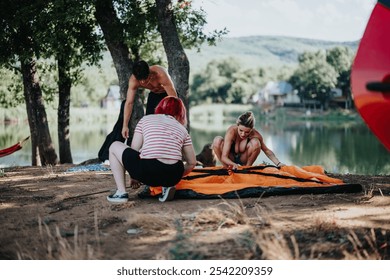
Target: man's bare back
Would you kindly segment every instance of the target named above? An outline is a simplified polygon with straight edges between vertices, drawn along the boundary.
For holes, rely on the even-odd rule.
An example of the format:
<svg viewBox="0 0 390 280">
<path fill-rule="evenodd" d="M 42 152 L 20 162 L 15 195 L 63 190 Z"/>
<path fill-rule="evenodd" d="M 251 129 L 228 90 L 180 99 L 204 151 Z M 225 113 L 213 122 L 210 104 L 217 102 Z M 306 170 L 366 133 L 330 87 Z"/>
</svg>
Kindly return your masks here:
<svg viewBox="0 0 390 280">
<path fill-rule="evenodd" d="M 154 112 L 154 108 L 162 98 L 168 95 L 177 97 L 176 89 L 168 72 L 164 67 L 157 65 L 150 66 L 144 61 L 135 62 L 133 69 L 133 73 L 130 77 L 126 100 L 124 108 L 124 114 L 122 131 L 122 135 L 126 140 L 129 136 L 129 130 L 128 125 L 132 112 L 136 93 L 139 88 L 144 88 L 150 90 L 149 96 L 148 97 L 146 114 Z"/>
<path fill-rule="evenodd" d="M 122 103 L 120 112 L 116 124 L 115 124 L 112 132 L 108 135 L 99 152 L 99 159 L 104 160 L 108 159 L 108 149 L 113 141 L 120 141 L 122 142 L 129 137 L 129 122 L 133 109 L 134 101 L 138 88 L 142 88 L 150 90 L 147 101 L 146 108 L 146 114 L 153 114 L 155 108 L 159 102 L 168 95 L 177 97 L 176 89 L 168 72 L 163 66 L 156 65 L 149 66 L 147 62 L 143 61 L 134 62 L 133 69 L 133 73 L 131 76 L 130 75 L 126 100 Z"/>
<path fill-rule="evenodd" d="M 163 71 L 165 72 L 165 69 L 161 69 L 161 67 L 156 65 L 152 65 L 154 66 L 150 66 L 150 73 L 148 78 L 144 80 L 139 80 L 134 81 L 136 86 L 138 83 L 138 87 L 141 87 L 150 90 L 151 92 L 158 93 L 166 92 L 166 91 L 162 83 L 164 79 L 161 78 L 162 76 L 160 72 Z"/>
</svg>

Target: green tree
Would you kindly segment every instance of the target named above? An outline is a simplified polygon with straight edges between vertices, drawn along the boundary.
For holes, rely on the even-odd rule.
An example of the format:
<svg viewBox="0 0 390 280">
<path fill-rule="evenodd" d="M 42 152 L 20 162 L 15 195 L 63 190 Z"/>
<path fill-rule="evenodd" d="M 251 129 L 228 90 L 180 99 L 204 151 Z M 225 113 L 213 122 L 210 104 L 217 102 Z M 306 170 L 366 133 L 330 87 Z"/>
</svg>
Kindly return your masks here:
<svg viewBox="0 0 390 280">
<path fill-rule="evenodd" d="M 254 93 L 256 93 L 263 81 L 265 74 L 265 70 L 263 69 L 256 70 L 250 69 L 243 70 L 239 62 L 233 58 L 229 58 L 218 61 L 214 60 L 208 63 L 204 72 L 198 73 L 194 75 L 191 87 L 191 101 L 195 104 L 206 102 L 231 104 L 229 103 L 241 104 L 247 102 Z"/>
<path fill-rule="evenodd" d="M 239 71 L 232 75 L 232 83 L 230 88 L 228 91 L 228 96 L 227 103 L 231 103 L 238 104 L 247 103 L 252 96 L 259 90 L 260 85 L 260 81 L 255 70 L 247 69 L 249 70 Z"/>
<path fill-rule="evenodd" d="M 12 71 L 4 67 L 5 68 L 0 68 L 0 77 L 2 78 L 2 82 L 0 85 L 0 105 L 5 108 L 14 107 L 20 104 L 24 101 L 22 80 L 20 76 L 20 71 L 16 70 Z"/>
<path fill-rule="evenodd" d="M 192 83 L 191 92 L 191 101 L 196 104 L 204 102 L 219 103 L 225 103 L 228 97 L 228 90 L 230 89 L 232 80 L 231 78 L 233 74 L 229 69 L 231 69 L 231 60 L 227 60 L 219 61 L 213 60 L 207 64 L 205 71 L 194 75 L 194 83 Z"/>
<path fill-rule="evenodd" d="M 39 25 L 48 27 L 42 29 L 43 42 L 45 47 L 42 55 L 48 59 L 54 58 L 56 62 L 56 69 L 58 73 L 57 81 L 58 91 L 58 108 L 57 112 L 58 120 L 58 134 L 60 163 L 73 163 L 70 145 L 70 113 L 71 91 L 72 86 L 80 82 L 82 78 L 83 64 L 97 64 L 101 57 L 101 51 L 103 50 L 102 39 L 96 31 L 96 24 L 95 19 L 92 14 L 92 6 L 85 1 L 77 1 L 55 0 L 49 2 L 41 12 L 43 20 Z"/>
<path fill-rule="evenodd" d="M 158 21 L 158 28 L 160 32 L 164 48 L 168 59 L 169 71 L 173 81 L 175 82 L 178 95 L 183 101 L 187 109 L 188 109 L 189 72 L 190 70 L 189 62 L 179 37 L 178 29 L 176 26 L 176 20 L 171 0 L 156 0 L 157 15 Z M 187 111 L 187 116 L 189 121 L 189 109 Z"/>
<path fill-rule="evenodd" d="M 139 48 L 137 44 L 129 42 L 129 38 L 137 38 L 137 35 L 133 36 L 129 36 L 128 32 L 138 32 L 137 26 L 126 28 L 126 21 L 122 18 L 126 15 L 123 11 L 127 11 L 119 8 L 120 13 L 115 9 L 115 5 L 124 5 L 133 2 L 138 5 L 140 1 L 120 1 L 114 5 L 113 0 L 96 0 L 95 5 L 95 12 L 94 14 L 102 32 L 108 49 L 111 55 L 118 78 L 121 96 L 125 99 L 128 86 L 128 82 L 129 78 L 132 73 L 133 61 L 131 57 L 131 50 L 139 54 Z M 130 134 L 130 143 L 136 125 L 143 115 L 144 114 L 142 100 L 140 92 L 138 92 L 134 100 L 133 110 L 129 126 Z M 141 23 L 145 18 L 140 11 L 138 16 L 133 16 L 134 18 L 138 17 Z M 145 30 L 142 26 L 138 28 L 144 32 Z M 131 8 L 130 11 L 134 12 Z"/>
<path fill-rule="evenodd" d="M 54 60 L 57 64 L 49 65 L 47 69 L 57 69 L 58 73 L 57 81 L 59 96 L 58 118 L 60 145 L 65 152 L 60 152 L 61 162 L 72 162 L 69 140 L 69 108 L 71 87 L 80 80 L 82 70 L 81 65 L 86 62 L 96 63 L 100 48 L 98 35 L 102 34 L 113 59 L 118 78 L 122 96 L 126 95 L 128 79 L 131 73 L 133 59 L 138 60 L 142 57 L 151 61 L 163 60 L 158 51 L 165 47 L 169 69 L 181 97 L 186 102 L 188 91 L 189 64 L 182 47 L 182 42 L 187 46 L 197 47 L 204 42 L 214 43 L 224 31 L 207 35 L 202 32 L 205 22 L 203 11 L 195 11 L 189 2 L 180 1 L 174 6 L 171 1 L 91 0 L 81 1 L 51 0 L 27 1 L 1 1 L 1 20 L 0 25 L 5 31 L 0 37 L 2 45 L 0 64 L 8 66 L 8 69 L 18 69 L 22 72 L 26 104 L 32 137 L 33 151 L 33 165 L 39 164 L 37 158 L 44 164 L 55 164 L 57 159 L 48 128 L 42 93 L 43 88 L 51 88 L 51 86 L 40 82 L 37 70 L 43 58 L 50 62 Z M 131 123 L 133 127 L 143 114 L 141 98 L 137 96 Z M 95 18 L 98 22 L 101 30 L 97 29 Z"/>
<path fill-rule="evenodd" d="M 58 134 L 60 158 L 60 163 L 72 163 L 72 159 L 70 147 L 70 127 L 69 123 L 70 117 L 70 101 L 71 87 L 79 82 L 82 77 L 82 63 L 96 64 L 100 58 L 100 54 L 102 47 L 101 40 L 96 31 L 96 24 L 90 10 L 90 5 L 85 1 L 81 2 L 77 1 L 55 0 L 51 1 L 37 1 L 36 4 L 29 4 L 30 12 L 27 14 L 24 5 L 14 7 L 19 15 L 31 15 L 33 19 L 28 22 L 35 34 L 30 34 L 32 43 L 32 50 L 38 59 L 34 65 L 39 69 L 42 77 L 49 77 L 49 79 L 45 79 L 45 83 L 40 83 L 41 92 L 45 93 L 46 100 L 53 100 L 53 96 L 58 93 Z M 57 76 L 52 80 L 52 72 L 57 72 Z M 52 82 L 56 82 L 57 88 L 53 86 Z M 21 34 L 15 36 L 21 36 Z"/>
<path fill-rule="evenodd" d="M 334 68 L 328 63 L 327 64 L 325 53 L 321 51 L 315 52 L 305 52 L 298 56 L 299 65 L 291 77 L 289 81 L 298 91 L 298 94 L 302 100 L 318 100 L 323 107 L 327 108 L 331 89 L 335 88 L 338 75 Z"/>
<path fill-rule="evenodd" d="M 354 54 L 349 47 L 337 47 L 327 50 L 326 57 L 327 62 L 335 69 L 338 74 L 338 77 L 336 87 L 341 89 L 342 93 L 346 98 L 346 109 L 351 108 L 352 98 L 351 93 L 350 80 L 351 68 L 354 56 Z"/>
<path fill-rule="evenodd" d="M 42 36 L 41 30 L 42 26 L 39 25 L 43 18 L 40 12 L 45 6 L 46 2 L 42 1 L 33 2 L 24 0 L 18 1 L 11 1 L 5 0 L 0 2 L 0 27 L 3 31 L 0 36 L 0 65 L 20 72 L 23 80 L 23 90 L 30 130 L 32 146 L 32 165 L 45 165 L 57 163 L 57 157 L 51 137 L 49 129 L 39 76 L 37 70 L 37 60 L 43 51 Z"/>
<path fill-rule="evenodd" d="M 126 96 L 128 79 L 131 74 L 133 62 L 141 58 L 154 62 L 164 61 L 159 50 L 164 48 L 168 63 L 168 70 L 177 89 L 179 97 L 182 98 L 188 109 L 188 91 L 189 63 L 182 46 L 191 46 L 196 47 L 205 42 L 214 43 L 224 31 L 212 33 L 208 35 L 203 32 L 203 28 L 206 23 L 203 12 L 194 10 L 189 2 L 182 6 L 183 0 L 174 5 L 171 0 L 143 1 L 117 0 L 97 0 L 95 16 L 103 32 L 105 40 L 112 57 L 118 76 L 121 95 Z M 130 132 L 134 130 L 136 124 L 143 115 L 143 109 L 139 93 L 135 100 L 130 126 Z"/>
</svg>

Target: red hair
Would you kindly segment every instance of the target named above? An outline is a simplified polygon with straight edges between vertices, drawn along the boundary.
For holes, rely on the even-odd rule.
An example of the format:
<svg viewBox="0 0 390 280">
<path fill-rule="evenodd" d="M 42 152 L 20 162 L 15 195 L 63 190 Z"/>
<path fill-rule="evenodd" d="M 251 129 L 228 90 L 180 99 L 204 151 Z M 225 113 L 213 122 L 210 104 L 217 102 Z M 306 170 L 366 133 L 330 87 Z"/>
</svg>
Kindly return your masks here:
<svg viewBox="0 0 390 280">
<path fill-rule="evenodd" d="M 186 109 L 181 99 L 173 96 L 168 96 L 166 97 L 160 101 L 155 110 L 155 114 L 164 114 L 172 116 L 185 127 L 187 124 Z"/>
</svg>

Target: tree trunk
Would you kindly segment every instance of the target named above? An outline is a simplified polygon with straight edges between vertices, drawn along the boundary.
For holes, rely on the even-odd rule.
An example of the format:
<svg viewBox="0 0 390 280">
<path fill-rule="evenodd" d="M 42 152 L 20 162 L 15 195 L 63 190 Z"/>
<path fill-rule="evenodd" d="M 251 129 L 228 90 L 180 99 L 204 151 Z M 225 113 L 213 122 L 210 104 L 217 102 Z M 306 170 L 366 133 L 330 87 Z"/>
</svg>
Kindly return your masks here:
<svg viewBox="0 0 390 280">
<path fill-rule="evenodd" d="M 158 20 L 158 25 L 165 51 L 167 56 L 169 71 L 175 85 L 178 95 L 183 101 L 187 109 L 187 117 L 189 122 L 189 103 L 188 97 L 189 85 L 189 74 L 190 68 L 188 59 L 180 41 L 175 22 L 171 0 L 156 0 Z"/>
<path fill-rule="evenodd" d="M 68 73 L 69 73 L 69 68 L 64 58 L 59 57 L 58 60 L 58 77 L 59 101 L 57 113 L 58 117 L 58 137 L 59 149 L 60 163 L 73 163 L 70 144 L 70 92 L 72 83 Z"/>
<path fill-rule="evenodd" d="M 41 160 L 40 160 L 38 144 L 39 143 L 38 138 L 39 138 L 37 128 L 35 116 L 32 103 L 30 91 L 29 89 L 32 87 L 28 73 L 29 72 L 27 69 L 24 72 L 22 68 L 23 73 L 24 93 L 26 108 L 28 119 L 31 137 L 32 157 L 32 166 L 41 166 Z M 23 68 L 23 63 L 22 66 Z"/>
<path fill-rule="evenodd" d="M 23 78 L 25 100 L 31 136 L 32 146 L 32 165 L 53 165 L 57 164 L 57 155 L 55 151 L 53 143 L 51 139 L 48 123 L 41 90 L 38 77 L 36 71 L 36 62 L 33 58 L 28 60 L 21 60 L 21 66 Z"/>
<path fill-rule="evenodd" d="M 118 77 L 121 96 L 126 99 L 129 78 L 132 73 L 133 62 L 130 58 L 129 50 L 125 42 L 123 35 L 124 32 L 122 24 L 118 18 L 113 6 L 112 0 L 96 0 L 96 9 L 95 16 L 103 32 L 105 40 L 113 60 Z M 144 110 L 141 97 L 139 93 L 136 94 L 131 119 L 129 124 L 130 134 L 129 143 L 131 143 L 132 136 L 136 125 L 143 116 L 144 114 Z"/>
</svg>

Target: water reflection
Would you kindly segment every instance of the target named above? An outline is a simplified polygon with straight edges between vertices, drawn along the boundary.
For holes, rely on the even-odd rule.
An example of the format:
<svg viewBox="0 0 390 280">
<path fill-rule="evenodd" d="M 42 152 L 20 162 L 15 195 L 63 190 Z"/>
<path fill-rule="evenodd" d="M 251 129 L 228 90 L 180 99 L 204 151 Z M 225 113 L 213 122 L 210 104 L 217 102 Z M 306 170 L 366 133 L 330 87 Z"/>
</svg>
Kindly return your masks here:
<svg viewBox="0 0 390 280">
<path fill-rule="evenodd" d="M 84 125 L 80 123 L 71 125 L 71 131 L 70 138 L 72 155 L 74 163 L 79 163 L 88 159 L 97 158 L 98 152 L 108 133 L 110 128 L 106 125 L 92 124 Z M 30 134 L 28 126 L 26 128 L 19 125 L 0 126 L 1 131 L 0 138 L 0 149 L 3 149 L 12 145 L 23 139 Z M 0 158 L 0 167 L 15 166 L 26 166 L 31 165 L 31 141 L 27 141 L 24 145 L 22 149 L 8 156 Z M 58 154 L 58 143 L 57 130 L 51 127 L 50 128 L 51 136 Z"/>
<path fill-rule="evenodd" d="M 368 129 L 363 123 L 341 125 L 333 123 L 320 123 L 322 124 L 312 125 L 308 130 L 307 126 L 290 126 L 286 128 L 287 140 L 289 134 L 295 134 L 298 140 L 295 147 L 291 146 L 288 153 L 290 157 L 291 162 L 298 165 L 319 164 L 324 166 L 328 172 L 363 174 L 390 174 L 390 154 Z"/>
<path fill-rule="evenodd" d="M 297 121 L 285 120 L 281 121 L 267 120 L 260 116 L 256 116 L 256 126 L 264 137 L 265 143 L 275 152 L 279 159 L 287 164 L 292 164 L 300 166 L 311 165 L 321 165 L 329 172 L 342 173 L 365 174 L 369 175 L 380 174 L 390 174 L 390 154 L 369 130 L 363 122 L 341 122 Z M 102 124 L 91 124 L 73 123 L 71 129 L 71 146 L 74 163 L 79 163 L 89 159 L 96 158 L 99 150 L 106 136 L 111 130 L 113 122 L 106 122 Z M 199 125 L 191 128 L 191 135 L 196 153 L 200 152 L 204 145 L 211 142 L 216 135 L 223 135 L 227 127 L 235 122 L 238 113 L 227 114 L 224 121 L 218 126 L 212 129 L 206 124 Z M 28 123 L 12 125 L 0 125 L 0 149 L 8 147 L 29 135 Z M 17 165 L 22 166 L 31 164 L 31 144 L 29 140 L 22 150 L 0 159 L 0 167 Z M 262 152 L 255 164 L 271 162 Z M 58 152 L 58 144 L 55 127 L 50 129 Z"/>
<path fill-rule="evenodd" d="M 331 122 L 301 121 L 287 121 L 283 122 L 269 121 L 262 121 L 261 118 L 255 118 L 260 120 L 256 126 L 263 136 L 266 144 L 269 148 L 273 150 L 280 160 L 287 164 L 292 164 L 300 166 L 311 165 L 320 165 L 324 167 L 327 172 L 340 173 L 365 174 L 369 175 L 380 174 L 390 174 L 390 154 L 370 131 L 363 122 L 349 122 L 345 123 Z M 224 135 L 225 130 L 232 122 L 224 124 L 220 130 L 216 131 L 211 131 L 199 129 L 192 129 L 191 134 L 196 152 L 200 151 L 204 144 L 212 142 L 212 139 L 217 135 Z M 255 164 L 266 163 L 272 163 L 262 152 Z"/>
</svg>

